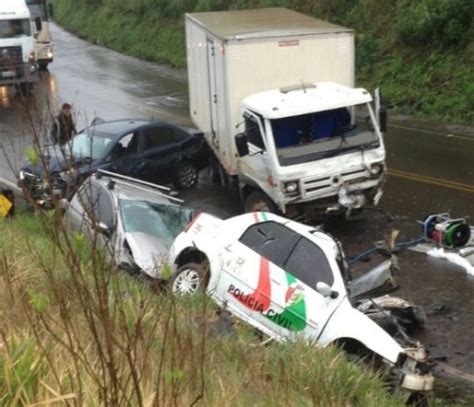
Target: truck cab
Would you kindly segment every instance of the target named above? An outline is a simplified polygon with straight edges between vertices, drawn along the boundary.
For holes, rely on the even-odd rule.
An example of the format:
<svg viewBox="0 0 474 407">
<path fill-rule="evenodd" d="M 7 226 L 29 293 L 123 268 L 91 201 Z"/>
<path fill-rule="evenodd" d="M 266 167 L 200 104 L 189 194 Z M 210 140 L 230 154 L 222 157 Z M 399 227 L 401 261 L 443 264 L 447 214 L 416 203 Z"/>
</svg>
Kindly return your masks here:
<svg viewBox="0 0 474 407">
<path fill-rule="evenodd" d="M 34 35 L 37 28 L 31 21 L 31 16 L 28 8 L 23 0 L 11 0 L 0 3 L 0 86 L 16 86 L 25 94 L 37 79 L 37 67 L 35 53 L 35 46 Z"/>
<path fill-rule="evenodd" d="M 277 209 L 284 213 L 298 211 L 319 210 L 353 213 L 368 205 L 376 205 L 381 197 L 385 170 L 385 150 L 382 134 L 371 105 L 372 97 L 365 89 L 354 89 L 330 82 L 313 84 L 303 84 L 254 94 L 244 99 L 242 109 L 242 125 L 245 129 L 235 138 L 240 159 L 240 188 L 246 211 L 264 210 L 269 211 Z"/>
</svg>

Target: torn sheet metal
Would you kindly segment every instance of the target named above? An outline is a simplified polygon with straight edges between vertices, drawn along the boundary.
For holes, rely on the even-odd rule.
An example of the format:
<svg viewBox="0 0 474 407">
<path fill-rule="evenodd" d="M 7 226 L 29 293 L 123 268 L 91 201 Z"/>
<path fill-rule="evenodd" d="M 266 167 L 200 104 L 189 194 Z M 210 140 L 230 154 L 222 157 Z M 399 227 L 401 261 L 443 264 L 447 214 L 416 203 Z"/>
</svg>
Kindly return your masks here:
<svg viewBox="0 0 474 407">
<path fill-rule="evenodd" d="M 370 271 L 357 278 L 350 282 L 349 286 L 350 288 L 351 297 L 355 298 L 371 294 L 382 289 L 387 292 L 397 287 L 396 283 L 392 275 L 392 260 L 387 260 L 378 265 Z"/>
</svg>

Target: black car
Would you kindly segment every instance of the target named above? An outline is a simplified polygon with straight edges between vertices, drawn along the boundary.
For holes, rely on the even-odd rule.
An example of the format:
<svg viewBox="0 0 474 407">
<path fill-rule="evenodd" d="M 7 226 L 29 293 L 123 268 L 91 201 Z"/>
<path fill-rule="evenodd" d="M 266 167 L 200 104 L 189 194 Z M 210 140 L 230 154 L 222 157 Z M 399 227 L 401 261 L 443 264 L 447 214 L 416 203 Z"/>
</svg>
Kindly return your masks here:
<svg viewBox="0 0 474 407">
<path fill-rule="evenodd" d="M 19 182 L 37 202 L 48 201 L 51 196 L 65 197 L 69 198 L 82 181 L 98 169 L 102 169 L 155 183 L 166 184 L 173 183 L 176 188 L 185 189 L 193 187 L 198 181 L 199 171 L 208 165 L 210 152 L 202 136 L 197 130 L 179 127 L 161 121 L 133 120 L 120 120 L 93 124 L 74 136 L 71 143 L 61 147 L 57 145 L 47 147 L 33 164 L 30 159 L 26 161 L 19 174 Z"/>
</svg>

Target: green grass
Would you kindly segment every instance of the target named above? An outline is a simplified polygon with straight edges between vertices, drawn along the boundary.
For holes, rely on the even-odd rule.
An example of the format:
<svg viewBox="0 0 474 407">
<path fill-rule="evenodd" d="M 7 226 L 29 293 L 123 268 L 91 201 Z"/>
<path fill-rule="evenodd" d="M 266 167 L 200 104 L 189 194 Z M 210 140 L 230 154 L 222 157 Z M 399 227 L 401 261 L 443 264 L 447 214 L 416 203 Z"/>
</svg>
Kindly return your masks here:
<svg viewBox="0 0 474 407">
<path fill-rule="evenodd" d="M 79 256 L 81 265 L 73 266 L 75 253 L 66 250 L 66 237 L 50 226 L 59 220 L 51 214 L 43 218 L 44 224 L 31 214 L 20 214 L 13 219 L 0 221 L 0 315 L 0 405 L 11 406 L 58 401 L 62 403 L 95 405 L 108 403 L 114 405 L 190 405 L 203 390 L 200 405 L 211 406 L 402 406 L 401 401 L 389 394 L 384 382 L 362 365 L 346 360 L 345 355 L 335 348 L 322 349 L 302 342 L 263 344 L 248 326 L 237 323 L 235 335 L 213 334 L 206 327 L 216 319 L 216 307 L 205 297 L 176 301 L 173 297 L 155 292 L 147 285 L 137 279 L 108 268 L 98 272 L 101 265 L 91 252 Z M 132 371 L 139 375 L 136 386 L 131 378 Z M 55 233 L 62 236 L 59 245 L 54 243 Z M 85 276 L 84 283 L 77 282 Z"/>
</svg>

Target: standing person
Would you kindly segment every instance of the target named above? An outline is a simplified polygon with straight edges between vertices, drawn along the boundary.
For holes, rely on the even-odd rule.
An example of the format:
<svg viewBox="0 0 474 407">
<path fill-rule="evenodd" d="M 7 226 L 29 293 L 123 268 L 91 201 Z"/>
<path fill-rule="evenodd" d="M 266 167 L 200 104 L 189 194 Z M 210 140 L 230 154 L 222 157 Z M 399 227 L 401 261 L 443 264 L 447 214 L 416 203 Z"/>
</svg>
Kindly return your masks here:
<svg viewBox="0 0 474 407">
<path fill-rule="evenodd" d="M 63 146 L 72 139 L 73 136 L 76 132 L 75 124 L 72 115 L 72 106 L 68 103 L 64 103 L 60 112 L 54 119 L 53 126 L 51 132 L 51 136 L 53 144 L 57 144 Z"/>
</svg>

